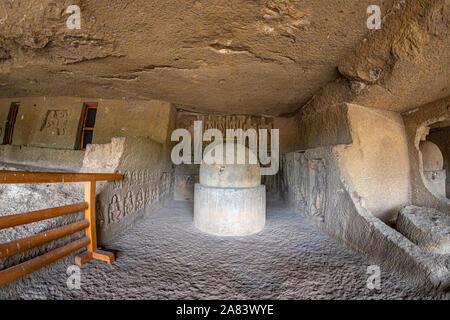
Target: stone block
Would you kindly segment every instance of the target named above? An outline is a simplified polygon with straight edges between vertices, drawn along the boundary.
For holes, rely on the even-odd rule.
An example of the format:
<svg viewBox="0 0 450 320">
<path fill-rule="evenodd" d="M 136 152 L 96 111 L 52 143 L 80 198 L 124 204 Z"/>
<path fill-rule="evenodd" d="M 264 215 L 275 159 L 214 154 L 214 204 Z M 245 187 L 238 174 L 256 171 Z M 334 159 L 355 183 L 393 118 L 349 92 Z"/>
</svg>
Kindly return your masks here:
<svg viewBox="0 0 450 320">
<path fill-rule="evenodd" d="M 450 217 L 441 212 L 434 209 L 413 206 L 409 206 L 401 210 L 397 222 L 396 229 L 411 241 L 423 249 L 437 253 L 447 254 L 450 253 Z"/>
<path fill-rule="evenodd" d="M 244 188 L 223 188 L 204 186 L 198 183 L 195 185 L 194 206 L 194 223 L 197 228 L 205 232 L 217 235 L 228 236 L 241 236 L 253 234 L 262 230 L 265 224 L 266 208 L 266 200 L 265 185 L 260 185 L 256 187 Z"/>
</svg>

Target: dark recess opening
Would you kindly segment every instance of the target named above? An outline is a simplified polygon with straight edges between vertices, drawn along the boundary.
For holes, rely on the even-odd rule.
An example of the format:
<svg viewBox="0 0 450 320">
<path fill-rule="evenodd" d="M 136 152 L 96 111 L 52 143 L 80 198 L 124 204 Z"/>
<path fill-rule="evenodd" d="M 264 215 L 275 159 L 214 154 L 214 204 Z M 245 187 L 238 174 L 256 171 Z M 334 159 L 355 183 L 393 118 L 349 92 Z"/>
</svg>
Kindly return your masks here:
<svg viewBox="0 0 450 320">
<path fill-rule="evenodd" d="M 427 140 L 431 141 L 437 145 L 442 153 L 444 162 L 444 170 L 446 170 L 446 195 L 450 200 L 450 137 L 450 119 L 444 121 L 433 124 L 430 128 L 430 132 L 428 136 L 427 135 Z"/>
<path fill-rule="evenodd" d="M 13 136 L 14 128 L 18 112 L 20 104 L 18 103 L 12 103 L 9 112 L 8 116 L 8 120 L 6 124 L 3 141 L 3 144 L 12 144 L 12 140 Z"/>
<path fill-rule="evenodd" d="M 82 126 L 81 131 L 80 148 L 81 150 L 85 150 L 87 145 L 92 143 L 93 137 L 93 132 L 95 124 L 97 110 L 98 104 L 96 103 L 89 103 L 85 104 L 85 109 Z"/>
</svg>

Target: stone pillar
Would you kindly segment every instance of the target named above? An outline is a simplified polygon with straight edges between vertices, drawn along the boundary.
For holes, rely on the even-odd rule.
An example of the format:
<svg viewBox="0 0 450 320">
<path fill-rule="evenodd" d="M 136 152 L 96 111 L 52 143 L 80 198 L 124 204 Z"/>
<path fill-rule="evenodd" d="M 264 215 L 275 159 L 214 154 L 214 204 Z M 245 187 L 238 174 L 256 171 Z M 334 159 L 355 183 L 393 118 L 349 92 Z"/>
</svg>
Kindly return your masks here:
<svg viewBox="0 0 450 320">
<path fill-rule="evenodd" d="M 241 236 L 253 234 L 262 230 L 265 224 L 266 206 L 266 198 L 265 186 L 261 184 L 260 168 L 258 164 L 250 164 L 247 156 L 245 164 L 238 164 L 235 157 L 235 163 L 229 164 L 215 164 L 209 165 L 203 162 L 200 167 L 199 183 L 195 184 L 194 201 L 194 223 L 197 228 L 205 232 L 217 235 L 228 236 Z M 236 149 L 250 153 L 250 150 L 241 145 L 237 145 Z"/>
</svg>

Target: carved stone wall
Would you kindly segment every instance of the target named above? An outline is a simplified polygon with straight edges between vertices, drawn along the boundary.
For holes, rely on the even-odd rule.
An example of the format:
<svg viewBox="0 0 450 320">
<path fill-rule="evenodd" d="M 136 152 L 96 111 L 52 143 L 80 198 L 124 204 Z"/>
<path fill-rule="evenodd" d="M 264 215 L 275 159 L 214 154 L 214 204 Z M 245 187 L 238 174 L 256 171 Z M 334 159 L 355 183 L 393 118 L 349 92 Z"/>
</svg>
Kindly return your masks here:
<svg viewBox="0 0 450 320">
<path fill-rule="evenodd" d="M 450 285 L 450 275 L 444 259 L 424 251 L 404 236 L 378 218 L 368 209 L 364 198 L 360 194 L 351 181 L 345 179 L 343 172 L 347 171 L 349 164 L 342 165 L 338 160 L 347 151 L 345 146 L 335 146 L 308 150 L 303 153 L 288 153 L 282 157 L 282 176 L 281 184 L 290 208 L 294 211 L 308 218 L 310 222 L 334 238 L 370 259 L 374 263 L 387 270 L 408 278 L 413 283 L 429 288 L 437 288 L 443 290 Z"/>
<path fill-rule="evenodd" d="M 441 100 L 429 104 L 420 108 L 402 114 L 406 129 L 409 156 L 410 160 L 410 169 L 411 175 L 410 179 L 411 189 L 411 204 L 416 206 L 436 209 L 450 216 L 450 199 L 443 196 L 440 197 L 430 192 L 424 184 L 422 157 L 419 151 L 420 138 L 432 127 L 437 124 L 444 121 L 449 121 L 450 117 L 450 96 Z M 439 141 L 435 140 L 441 145 L 442 149 L 446 149 Z"/>
<path fill-rule="evenodd" d="M 226 138 L 226 129 L 242 129 L 245 131 L 249 129 L 255 129 L 258 134 L 258 129 L 268 129 L 268 144 L 270 144 L 270 129 L 278 129 L 277 118 L 270 117 L 243 115 L 228 115 L 206 114 L 200 114 L 182 111 L 177 113 L 177 128 L 181 128 L 186 129 L 190 132 L 192 137 L 194 133 L 194 121 L 202 121 L 203 125 L 203 132 L 208 129 L 217 129 L 221 131 L 224 139 Z M 198 181 L 198 165 L 192 165 L 191 169 L 186 169 L 186 165 L 184 169 L 175 169 L 176 178 L 175 193 L 175 199 L 182 200 L 193 201 L 194 183 Z M 261 176 L 262 184 L 266 185 L 266 196 L 267 200 L 280 200 L 279 186 L 280 182 L 280 176 L 278 174 L 273 176 Z M 204 147 L 211 142 L 205 140 L 203 144 Z"/>
<path fill-rule="evenodd" d="M 296 211 L 299 211 L 321 222 L 325 220 L 326 203 L 328 191 L 327 168 L 326 160 L 322 158 L 312 157 L 304 153 L 290 153 L 281 157 L 281 192 L 285 198 Z"/>
<path fill-rule="evenodd" d="M 0 145 L 0 162 L 44 168 L 58 169 L 75 172 L 79 171 L 83 165 L 84 151 L 79 150 L 59 149 L 52 149 L 36 147 L 19 146 L 9 145 Z"/>
<path fill-rule="evenodd" d="M 140 218 L 165 205 L 172 197 L 173 174 L 169 155 L 163 145 L 147 138 L 121 137 L 123 138 L 113 138 L 111 144 L 99 145 L 91 145 L 87 148 L 82 171 L 95 172 L 115 172 L 124 174 L 123 180 L 104 183 L 98 188 L 96 214 L 97 212 L 97 224 L 100 241 L 104 241 L 126 230 L 137 222 Z"/>
<path fill-rule="evenodd" d="M 240 129 L 244 131 L 251 129 L 255 129 L 258 137 L 259 135 L 259 129 L 265 129 L 268 131 L 267 140 L 267 145 L 270 150 L 270 139 L 271 129 L 275 129 L 273 117 L 264 117 L 245 115 L 232 115 L 200 114 L 185 112 L 179 112 L 177 116 L 177 128 L 181 128 L 186 129 L 190 132 L 192 137 L 194 137 L 194 121 L 202 121 L 202 136 L 205 131 L 209 129 L 218 129 L 222 134 L 224 140 L 231 137 L 226 137 L 226 129 L 233 129 L 235 130 Z M 203 141 L 203 147 L 205 147 L 211 142 L 207 141 Z"/>
<path fill-rule="evenodd" d="M 448 259 L 426 252 L 392 227 L 392 219 L 396 219 L 399 210 L 411 201 L 408 195 L 409 187 L 409 171 L 408 151 L 414 155 L 418 154 L 418 149 L 414 143 L 420 124 L 424 125 L 423 114 L 412 113 L 403 116 L 410 142 L 406 140 L 405 126 L 398 114 L 376 110 L 354 105 L 347 105 L 348 117 L 346 121 L 351 128 L 343 130 L 352 134 L 350 142 L 324 138 L 320 141 L 339 144 L 320 147 L 304 142 L 313 147 L 302 152 L 288 153 L 281 158 L 282 177 L 281 188 L 292 210 L 305 216 L 314 224 L 334 238 L 367 257 L 376 264 L 387 270 L 408 278 L 412 282 L 428 288 L 443 290 L 450 288 L 450 273 L 448 267 Z M 412 202 L 421 200 L 427 204 L 433 204 L 426 193 L 417 198 L 413 193 Z M 441 109 L 436 111 L 437 121 L 448 113 Z M 420 161 L 411 161 L 411 169 L 417 167 Z M 338 128 L 343 118 L 339 118 L 334 126 Z M 448 208 L 441 206 L 443 214 L 448 214 Z M 422 187 L 413 181 L 413 188 Z M 323 112 L 317 116 L 323 118 Z M 322 130 L 325 135 L 330 133 Z M 413 177 L 416 181 L 420 176 Z M 314 136 L 310 134 L 305 137 Z"/>
<path fill-rule="evenodd" d="M 446 172 L 446 196 L 450 199 L 450 116 L 445 125 L 449 125 L 445 127 L 435 129 L 431 131 L 429 136 L 427 136 L 427 140 L 434 142 L 439 147 L 443 154 L 444 160 L 444 168 Z"/>
<path fill-rule="evenodd" d="M 243 129 L 244 131 L 250 129 L 268 129 L 266 130 L 274 129 L 274 119 L 271 117 L 266 117 L 243 115 L 217 115 L 207 114 L 209 115 L 184 112 L 179 112 L 177 120 L 177 128 L 183 128 L 189 130 L 193 136 L 194 121 L 202 121 L 203 125 L 203 131 L 210 129 L 216 129 L 220 130 L 225 138 L 226 129 Z"/>
<path fill-rule="evenodd" d="M 115 226 L 120 225 L 129 216 L 145 208 L 152 209 L 159 208 L 168 197 L 171 189 L 171 172 L 166 172 L 156 169 L 147 168 L 139 170 L 128 170 L 124 172 L 125 178 L 121 181 L 116 181 L 112 183 L 112 190 L 108 190 L 108 195 L 101 194 L 97 203 L 98 221 L 99 228 L 103 230 L 111 229 L 115 229 Z"/>
<path fill-rule="evenodd" d="M 8 120 L 9 111 L 12 103 L 18 103 L 19 107 L 14 128 L 12 140 L 12 144 L 16 146 L 28 146 L 44 148 L 65 149 L 74 150 L 79 133 L 79 129 L 83 111 L 84 99 L 77 97 L 20 97 L 11 99 L 0 99 L 0 124 L 4 127 Z"/>
<path fill-rule="evenodd" d="M 68 118 L 68 110 L 48 110 L 43 124 L 40 130 L 41 132 L 44 131 L 51 135 L 66 135 L 66 130 Z"/>
<path fill-rule="evenodd" d="M 84 103 L 96 103 L 98 104 L 92 144 L 110 143 L 112 137 L 123 136 L 149 137 L 158 143 L 166 143 L 173 127 L 171 124 L 176 110 L 171 103 L 154 100 L 145 101 L 141 100 L 105 99 L 85 97 L 18 97 L 10 99 L 0 99 L 0 141 L 3 141 L 10 108 L 13 102 L 20 104 L 14 129 L 12 144 L 18 146 L 30 146 L 34 147 L 73 150 L 79 148 L 81 123 L 84 118 Z"/>
<path fill-rule="evenodd" d="M 199 165 L 192 164 L 194 165 L 179 165 L 175 167 L 174 174 L 174 200 L 183 201 L 194 201 L 194 189 L 195 183 L 199 182 Z"/>
</svg>

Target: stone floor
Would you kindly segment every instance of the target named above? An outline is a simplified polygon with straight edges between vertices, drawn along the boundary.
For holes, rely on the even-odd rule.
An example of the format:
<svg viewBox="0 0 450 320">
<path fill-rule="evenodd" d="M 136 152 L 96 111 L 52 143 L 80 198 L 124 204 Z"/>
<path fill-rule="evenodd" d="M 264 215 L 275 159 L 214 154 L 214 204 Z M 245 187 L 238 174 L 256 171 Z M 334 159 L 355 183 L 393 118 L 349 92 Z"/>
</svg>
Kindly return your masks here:
<svg viewBox="0 0 450 320">
<path fill-rule="evenodd" d="M 197 230 L 192 224 L 192 203 L 172 202 L 170 206 L 148 215 L 133 228 L 107 244 L 107 248 L 117 250 L 117 261 L 112 265 L 93 260 L 81 267 L 81 289 L 69 289 L 67 285 L 67 267 L 73 263 L 73 257 L 65 258 L 63 263 L 23 279 L 26 289 L 3 291 L 3 298 L 28 299 L 432 299 L 437 297 L 409 286 L 405 281 L 382 270 L 381 289 L 372 291 L 366 287 L 367 271 L 370 262 L 354 253 L 314 228 L 303 218 L 286 210 L 280 205 L 268 205 L 266 228 L 258 234 L 246 237 L 223 237 L 211 236 Z"/>
</svg>

